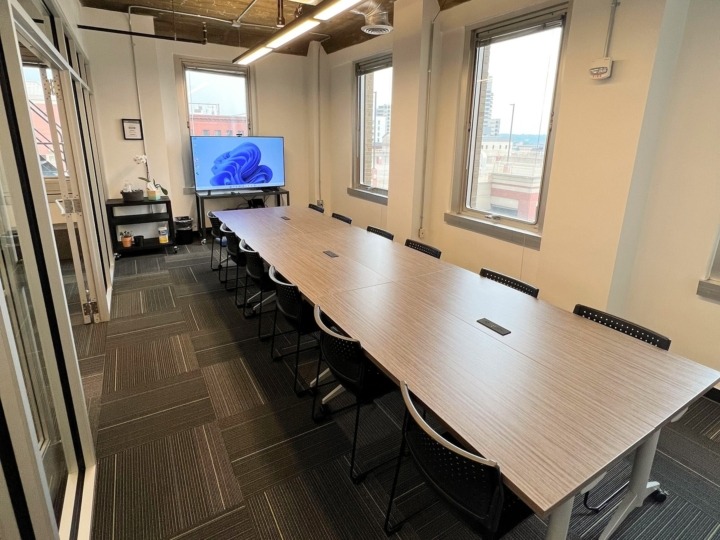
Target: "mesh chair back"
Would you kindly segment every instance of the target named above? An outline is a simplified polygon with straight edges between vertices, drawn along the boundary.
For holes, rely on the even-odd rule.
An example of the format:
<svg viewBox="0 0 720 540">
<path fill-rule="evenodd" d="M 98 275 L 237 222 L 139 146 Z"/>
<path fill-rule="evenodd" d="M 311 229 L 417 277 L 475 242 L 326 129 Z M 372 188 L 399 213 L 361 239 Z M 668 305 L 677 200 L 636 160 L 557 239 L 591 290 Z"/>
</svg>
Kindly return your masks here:
<svg viewBox="0 0 720 540">
<path fill-rule="evenodd" d="M 333 219 L 334 218 L 344 222 L 348 224 L 352 224 L 352 219 L 346 216 L 336 213 L 332 213 L 331 215 Z"/>
<path fill-rule="evenodd" d="M 288 282 L 272 265 L 269 270 L 269 276 L 275 285 L 276 291 L 276 304 L 281 313 L 290 321 L 299 326 L 302 311 L 303 301 L 299 290 L 297 286 Z"/>
<path fill-rule="evenodd" d="M 329 318 L 320 310 L 319 306 L 315 306 L 314 314 L 316 323 L 321 331 L 320 338 L 320 345 L 322 357 L 337 380 L 350 392 L 357 396 L 362 392 L 365 372 L 365 361 L 360 342 L 354 339 L 341 334 L 339 330 Z"/>
<path fill-rule="evenodd" d="M 239 266 L 246 266 L 246 258 L 244 253 L 240 251 L 239 246 L 240 240 L 238 236 L 231 231 L 226 233 L 227 243 L 227 249 L 230 259 L 234 262 Z"/>
<path fill-rule="evenodd" d="M 574 309 L 573 313 L 628 335 L 664 350 L 669 350 L 671 340 L 660 334 L 631 322 L 596 309 L 579 304 L 577 304 Z"/>
<path fill-rule="evenodd" d="M 244 254 L 246 262 L 246 274 L 257 284 L 264 283 L 267 278 L 264 262 L 257 251 L 252 250 L 242 239 L 239 244 L 240 252 Z"/>
<path fill-rule="evenodd" d="M 405 246 L 406 246 L 439 259 L 441 256 L 441 251 L 436 248 L 411 239 L 406 239 Z"/>
<path fill-rule="evenodd" d="M 324 213 L 324 208 L 315 204 L 310 203 L 307 207 L 311 209 L 317 211 L 321 213 Z"/>
<path fill-rule="evenodd" d="M 368 226 L 367 231 L 381 236 L 386 238 L 390 240 L 394 240 L 394 234 L 391 233 L 382 229 L 377 228 L 372 226 Z"/>
<path fill-rule="evenodd" d="M 407 410 L 403 430 L 406 444 L 419 471 L 427 483 L 460 514 L 483 532 L 483 537 L 493 535 L 498 528 L 503 507 L 504 493 L 500 470 L 496 463 L 466 451 L 436 432 L 422 417 L 416 409 L 407 384 L 402 384 L 402 392 Z"/>
<path fill-rule="evenodd" d="M 497 272 L 483 268 L 480 270 L 480 276 L 490 279 L 512 288 L 518 290 L 535 298 L 539 295 L 539 289 L 521 281 Z"/>
<path fill-rule="evenodd" d="M 221 228 L 222 224 L 221 220 L 214 215 L 210 210 L 207 214 L 208 219 L 210 220 L 211 226 L 211 233 L 214 238 L 222 238 L 223 234 Z"/>
</svg>

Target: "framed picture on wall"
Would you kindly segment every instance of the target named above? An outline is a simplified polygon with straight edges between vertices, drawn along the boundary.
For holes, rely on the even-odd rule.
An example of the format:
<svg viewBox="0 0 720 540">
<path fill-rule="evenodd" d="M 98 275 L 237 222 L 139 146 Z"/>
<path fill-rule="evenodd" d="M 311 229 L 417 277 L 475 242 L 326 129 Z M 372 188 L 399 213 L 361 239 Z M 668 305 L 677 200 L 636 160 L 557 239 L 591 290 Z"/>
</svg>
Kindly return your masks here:
<svg viewBox="0 0 720 540">
<path fill-rule="evenodd" d="M 143 138 L 142 124 L 140 119 L 122 119 L 122 123 L 123 135 L 125 140 L 142 140 Z"/>
</svg>

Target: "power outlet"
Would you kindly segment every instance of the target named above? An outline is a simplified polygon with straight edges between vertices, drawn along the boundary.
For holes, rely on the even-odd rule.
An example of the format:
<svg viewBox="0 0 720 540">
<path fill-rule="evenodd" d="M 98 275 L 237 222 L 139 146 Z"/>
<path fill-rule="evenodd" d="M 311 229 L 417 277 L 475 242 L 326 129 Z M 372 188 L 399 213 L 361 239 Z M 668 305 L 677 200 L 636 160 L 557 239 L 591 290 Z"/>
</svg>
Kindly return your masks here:
<svg viewBox="0 0 720 540">
<path fill-rule="evenodd" d="M 418 236 L 420 239 L 424 239 L 425 235 L 425 229 L 423 228 L 419 228 L 418 231 Z"/>
<path fill-rule="evenodd" d="M 323 205 L 324 207 L 324 201 L 322 199 L 318 199 L 316 203 L 317 205 L 322 207 Z"/>
</svg>

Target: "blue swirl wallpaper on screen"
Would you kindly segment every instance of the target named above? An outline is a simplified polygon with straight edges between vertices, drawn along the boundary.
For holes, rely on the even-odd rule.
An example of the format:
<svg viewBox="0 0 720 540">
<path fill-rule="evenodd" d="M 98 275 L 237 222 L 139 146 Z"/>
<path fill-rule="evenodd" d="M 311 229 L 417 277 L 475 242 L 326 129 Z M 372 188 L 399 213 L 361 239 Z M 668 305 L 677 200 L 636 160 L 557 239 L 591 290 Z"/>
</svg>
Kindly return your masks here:
<svg viewBox="0 0 720 540">
<path fill-rule="evenodd" d="M 194 170 L 194 176 L 196 189 L 209 189 L 258 188 L 284 186 L 284 142 L 282 137 L 232 137 L 210 136 L 192 136 L 191 140 Z"/>
</svg>

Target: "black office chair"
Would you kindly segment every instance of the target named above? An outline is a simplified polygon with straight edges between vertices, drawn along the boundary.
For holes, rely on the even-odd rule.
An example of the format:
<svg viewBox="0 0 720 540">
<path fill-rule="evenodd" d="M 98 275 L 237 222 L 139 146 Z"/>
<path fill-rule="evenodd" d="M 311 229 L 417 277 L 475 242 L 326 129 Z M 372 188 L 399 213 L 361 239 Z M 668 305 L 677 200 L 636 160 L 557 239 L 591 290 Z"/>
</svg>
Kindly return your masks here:
<svg viewBox="0 0 720 540">
<path fill-rule="evenodd" d="M 322 312 L 319 306 L 315 306 L 314 315 L 316 323 L 320 330 L 320 346 L 321 354 L 318 363 L 317 373 L 319 378 L 321 362 L 324 360 L 335 378 L 347 391 L 355 396 L 355 424 L 350 465 L 350 476 L 354 483 L 360 483 L 370 470 L 356 474 L 355 467 L 356 450 L 361 407 L 398 388 L 398 387 L 365 356 L 359 341 L 342 334 L 335 324 Z M 313 418 L 315 418 L 315 409 L 318 392 L 314 392 L 313 401 Z M 381 463 L 372 468 L 379 467 Z"/>
<path fill-rule="evenodd" d="M 298 388 L 298 367 L 300 353 L 318 347 L 318 339 L 314 337 L 316 344 L 312 347 L 301 349 L 301 336 L 306 335 L 311 335 L 319 330 L 314 318 L 313 306 L 303 298 L 297 286 L 286 280 L 272 265 L 269 270 L 269 276 L 275 285 L 276 295 L 276 308 L 273 324 L 273 329 L 271 345 L 271 356 L 273 360 L 279 360 L 291 354 L 295 354 L 294 381 L 294 389 L 297 395 L 303 393 Z M 275 337 L 284 334 L 295 332 L 297 336 L 296 346 L 293 352 L 275 355 Z M 293 329 L 278 335 L 276 326 L 278 312 L 282 315 Z"/>
<path fill-rule="evenodd" d="M 262 339 L 270 336 L 262 336 L 262 319 L 263 305 L 274 298 L 275 284 L 269 277 L 268 268 L 264 260 L 260 257 L 259 253 L 246 244 L 244 240 L 239 241 L 239 249 L 246 259 L 244 294 L 242 308 L 244 317 L 248 317 L 252 315 L 255 310 L 259 310 L 258 317 L 258 337 Z M 260 290 L 248 300 L 247 293 L 250 281 Z M 251 307 L 250 313 L 247 313 L 247 307 L 254 299 L 259 297 L 259 302 Z M 263 298 L 265 293 L 274 293 L 267 297 Z"/>
<path fill-rule="evenodd" d="M 308 206 L 308 208 L 312 209 L 321 213 L 324 213 L 325 209 L 322 207 L 318 205 L 311 203 Z"/>
<path fill-rule="evenodd" d="M 414 404 L 407 383 L 402 383 L 401 389 L 406 408 L 403 430 L 402 441 L 385 520 L 385 530 L 388 535 L 396 532 L 404 525 L 404 520 L 390 526 L 390 520 L 403 455 L 407 449 L 420 475 L 431 488 L 450 506 L 451 510 L 484 539 L 500 537 L 532 514 L 532 510 L 509 490 L 505 489 L 499 465 L 493 461 L 460 448 L 448 434 L 439 434 L 425 421 L 425 415 L 420 414 Z"/>
<path fill-rule="evenodd" d="M 522 292 L 535 298 L 537 298 L 539 293 L 539 289 L 519 280 L 494 271 L 482 268 L 480 272 L 480 276 L 487 278 Z"/>
<path fill-rule="evenodd" d="M 667 351 L 671 343 L 670 339 L 658 333 L 631 322 L 599 310 L 578 304 L 574 308 L 573 313 L 623 333 Z"/>
<path fill-rule="evenodd" d="M 621 318 L 596 309 L 578 303 L 574 308 L 573 313 L 580 316 L 608 327 L 664 350 L 669 350 L 671 340 L 663 335 Z M 615 491 L 597 505 L 590 505 L 589 498 L 591 490 L 586 491 L 584 495 L 584 504 L 586 508 L 596 513 L 601 511 L 629 485 L 629 481 L 626 482 Z M 663 490 L 659 489 L 650 495 L 658 502 L 663 502 L 667 496 Z"/>
<path fill-rule="evenodd" d="M 210 264 L 211 270 L 215 271 L 220 269 L 222 265 L 222 249 L 226 242 L 224 234 L 221 229 L 222 223 L 211 211 L 207 212 L 207 216 L 211 224 L 211 233 L 212 239 Z M 218 260 L 219 262 L 217 267 L 213 267 L 215 243 L 219 244 L 220 251 Z"/>
<path fill-rule="evenodd" d="M 232 261 L 235 265 L 235 274 L 234 287 L 229 288 L 228 285 L 227 273 L 230 265 L 226 263 L 226 275 L 225 286 L 226 290 L 235 290 L 235 303 L 237 306 L 237 301 L 241 269 L 244 269 L 246 265 L 246 257 L 244 253 L 240 251 L 239 247 L 240 239 L 234 232 L 228 230 L 226 233 L 227 245 L 227 251 L 228 255 L 227 260 L 228 262 Z"/>
<path fill-rule="evenodd" d="M 439 259 L 441 256 L 441 251 L 436 248 L 411 239 L 406 239 L 405 246 L 406 246 Z"/>
<path fill-rule="evenodd" d="M 371 226 L 367 226 L 367 231 L 381 236 L 386 238 L 390 240 L 394 240 L 394 234 L 379 228 Z"/>
<path fill-rule="evenodd" d="M 227 255 L 223 261 L 225 269 L 224 280 L 221 276 L 222 274 L 222 270 L 219 271 L 220 282 L 225 284 L 225 290 L 231 290 L 228 286 L 228 280 L 231 263 L 234 263 L 236 267 L 236 280 L 235 287 L 237 287 L 237 275 L 240 269 L 237 261 L 240 261 L 239 252 L 239 238 L 223 223 L 220 228 L 225 240 L 225 246 L 227 251 Z M 244 267 L 244 255 L 242 259 Z"/>
<path fill-rule="evenodd" d="M 331 215 L 333 219 L 334 218 L 344 222 L 348 224 L 352 224 L 352 219 L 348 217 L 338 213 L 332 213 Z"/>
</svg>

